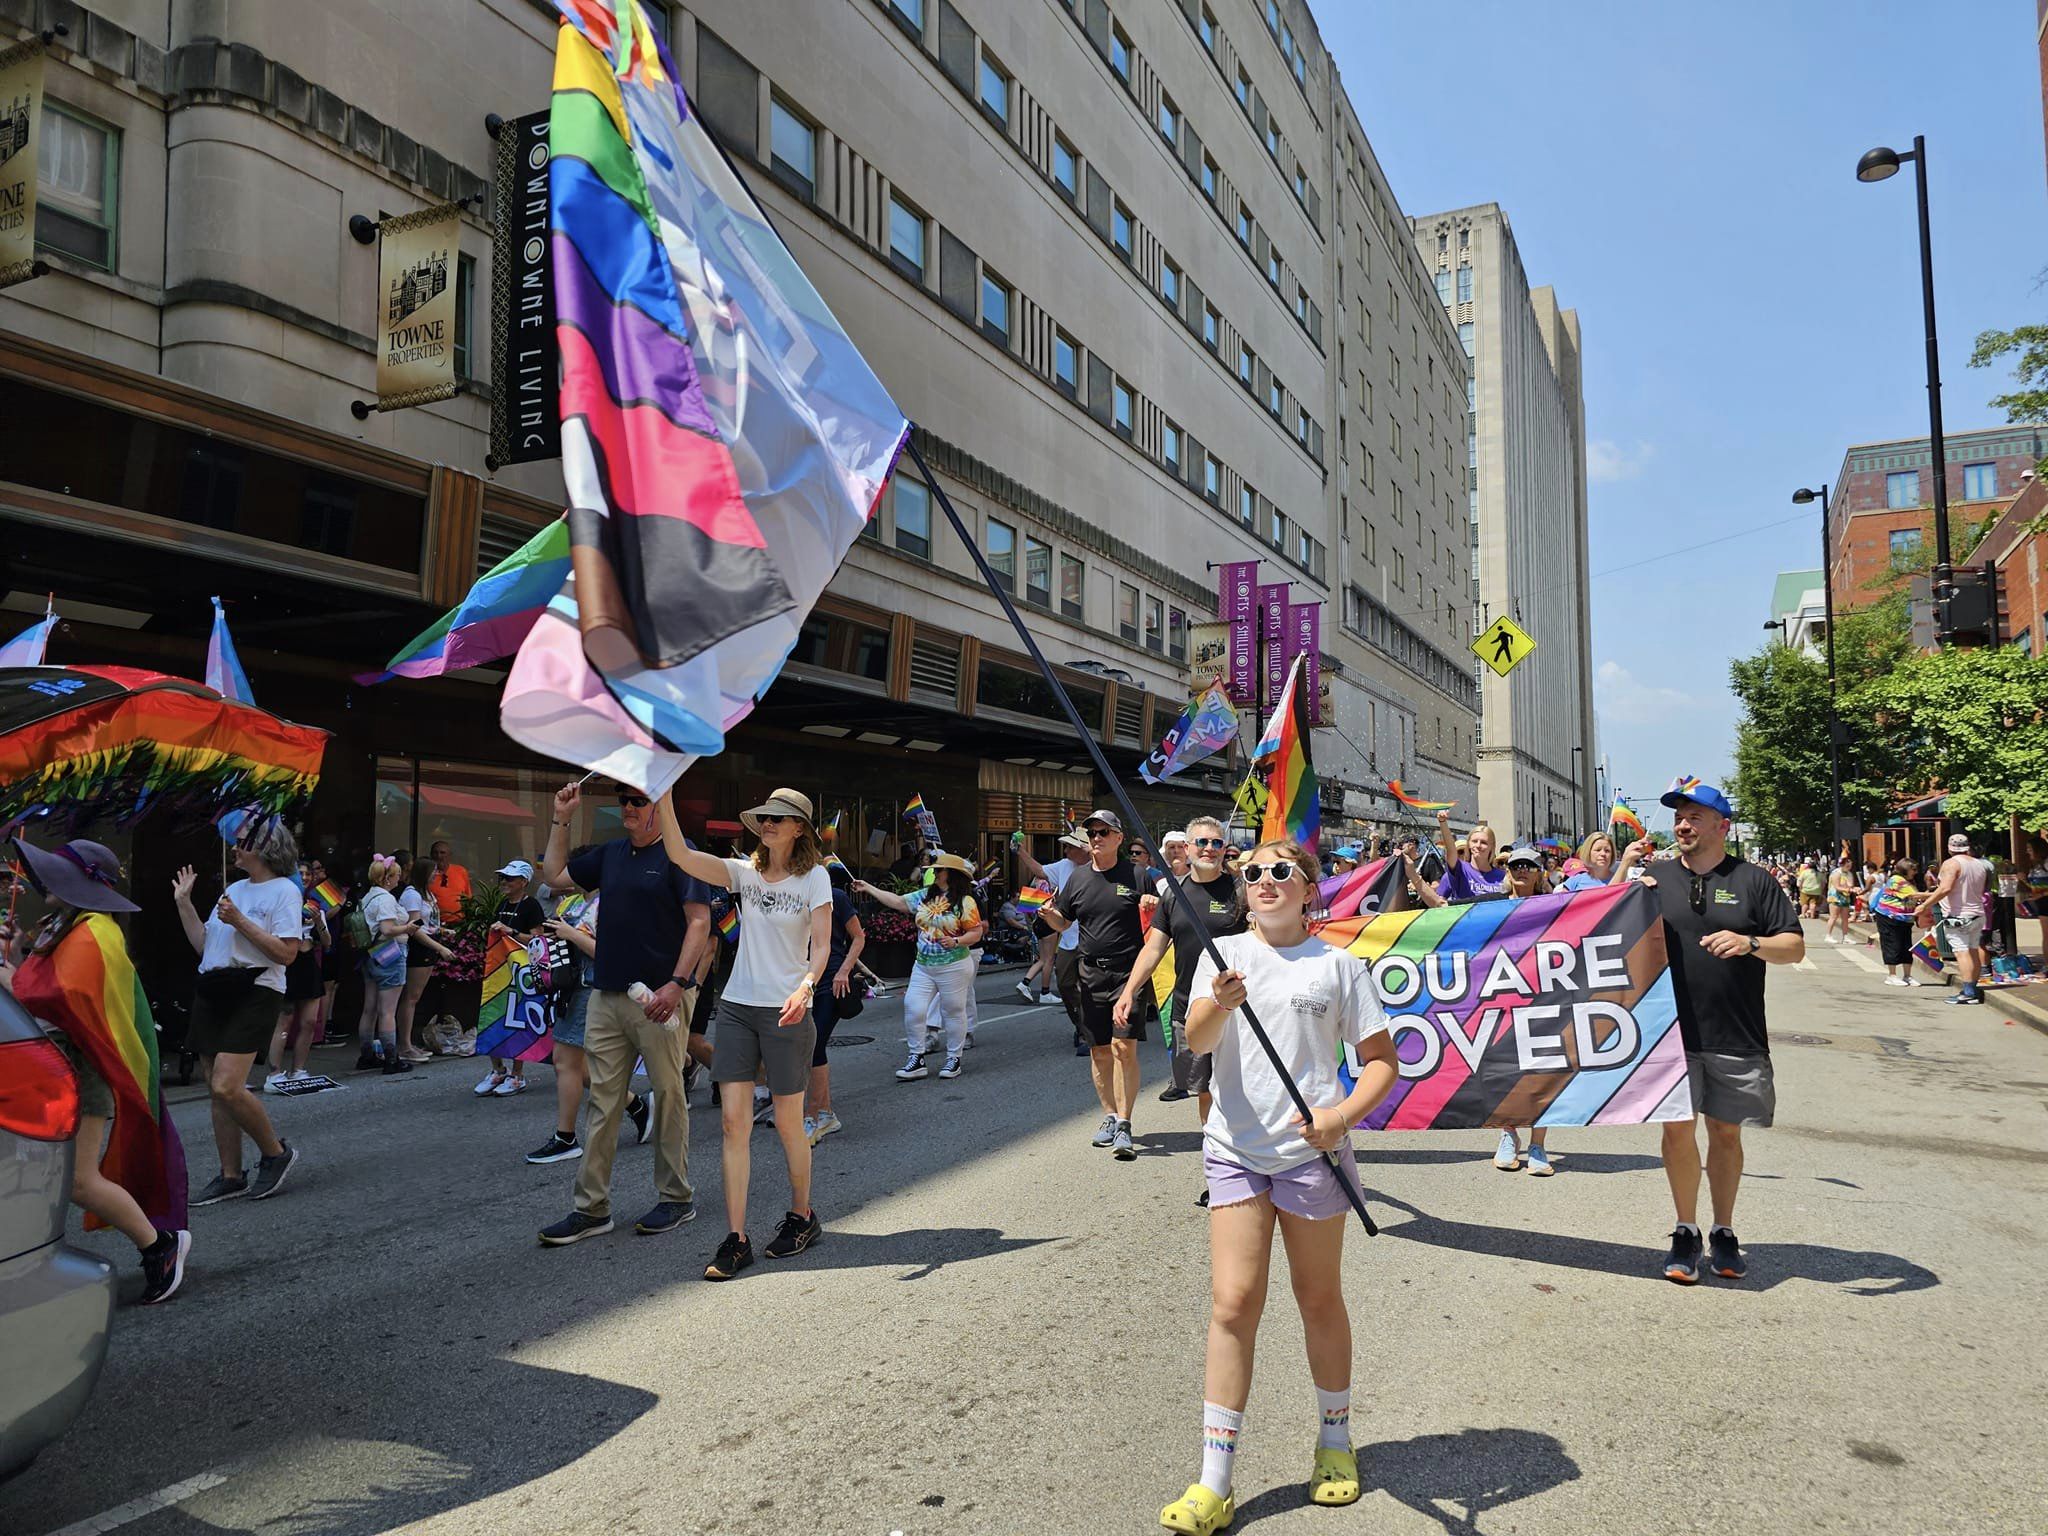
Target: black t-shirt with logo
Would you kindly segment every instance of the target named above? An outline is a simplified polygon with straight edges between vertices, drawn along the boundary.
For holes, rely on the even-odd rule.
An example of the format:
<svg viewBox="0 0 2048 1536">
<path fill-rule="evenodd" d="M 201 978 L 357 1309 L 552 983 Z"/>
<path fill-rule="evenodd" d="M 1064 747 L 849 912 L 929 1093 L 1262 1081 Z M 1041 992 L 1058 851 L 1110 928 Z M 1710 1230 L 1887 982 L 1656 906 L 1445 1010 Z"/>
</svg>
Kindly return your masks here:
<svg viewBox="0 0 2048 1536">
<path fill-rule="evenodd" d="M 1140 886 L 1140 878 L 1128 860 L 1120 860 L 1105 871 L 1082 863 L 1069 877 L 1053 908 L 1064 919 L 1078 924 L 1080 931 L 1079 947 L 1083 961 L 1096 965 L 1121 965 L 1127 970 L 1138 954 L 1144 938 L 1139 909 L 1140 895 L 1153 894 L 1150 887 Z"/>
<path fill-rule="evenodd" d="M 1203 952 L 1203 936 L 1218 937 L 1242 930 L 1246 911 L 1237 879 L 1225 873 L 1206 883 L 1187 878 L 1180 888 L 1186 900 L 1177 900 L 1170 885 L 1154 918 L 1155 928 L 1162 920 L 1171 925 L 1175 982 L 1173 993 L 1174 1019 L 1185 1019 L 1195 967 Z"/>
<path fill-rule="evenodd" d="M 1651 867 L 1663 917 L 1678 1019 L 1686 1051 L 1769 1057 L 1765 1014 L 1765 961 L 1754 954 L 1719 960 L 1699 946 L 1704 935 L 1724 930 L 1763 938 L 1801 931 L 1796 909 L 1772 877 L 1762 869 L 1730 854 L 1708 873 L 1695 875 L 1679 861 L 1661 861 Z"/>
</svg>

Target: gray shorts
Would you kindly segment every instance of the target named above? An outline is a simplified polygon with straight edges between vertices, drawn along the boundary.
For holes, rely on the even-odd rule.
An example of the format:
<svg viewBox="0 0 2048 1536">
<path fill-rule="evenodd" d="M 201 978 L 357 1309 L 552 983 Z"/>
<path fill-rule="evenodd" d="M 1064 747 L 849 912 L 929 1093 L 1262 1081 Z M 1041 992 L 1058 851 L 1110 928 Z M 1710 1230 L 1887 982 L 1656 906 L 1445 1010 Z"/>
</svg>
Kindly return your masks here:
<svg viewBox="0 0 2048 1536">
<path fill-rule="evenodd" d="M 767 1086 L 772 1095 L 798 1094 L 807 1090 L 817 1027 L 809 1014 L 798 1024 L 784 1028 L 778 1022 L 779 1008 L 745 1005 L 722 999 L 717 1012 L 713 1043 L 712 1078 L 717 1084 L 753 1083 L 758 1069 L 765 1065 Z"/>
<path fill-rule="evenodd" d="M 1775 1107 L 1774 1071 L 1769 1058 L 1719 1052 L 1685 1053 L 1694 1112 L 1725 1123 L 1769 1128 L 1773 1123 Z"/>
<path fill-rule="evenodd" d="M 1985 925 L 1985 920 L 1982 912 L 1959 915 L 1943 915 L 1940 920 L 1950 944 L 1955 949 L 1971 949 L 1981 946 Z"/>
</svg>

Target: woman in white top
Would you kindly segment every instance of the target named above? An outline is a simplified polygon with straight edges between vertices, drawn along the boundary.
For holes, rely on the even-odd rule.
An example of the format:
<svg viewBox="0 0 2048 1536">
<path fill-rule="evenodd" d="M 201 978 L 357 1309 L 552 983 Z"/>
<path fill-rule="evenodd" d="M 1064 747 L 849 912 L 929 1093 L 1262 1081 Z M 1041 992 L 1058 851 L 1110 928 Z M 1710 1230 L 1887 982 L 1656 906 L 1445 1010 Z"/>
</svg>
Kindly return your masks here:
<svg viewBox="0 0 2048 1536">
<path fill-rule="evenodd" d="M 375 1034 L 381 1048 L 383 1074 L 396 1075 L 412 1071 L 414 1064 L 401 1053 L 396 1014 L 405 985 L 408 941 L 420 931 L 421 920 L 407 915 L 396 894 L 403 874 L 396 858 L 374 853 L 369 865 L 369 887 L 362 899 L 360 913 L 370 932 L 370 948 L 363 958 L 363 978 L 366 991 L 366 1015 L 375 1014 Z"/>
<path fill-rule="evenodd" d="M 795 1255 L 816 1240 L 823 1230 L 811 1205 L 811 1149 L 804 1125 L 803 1105 L 816 1040 L 810 1013 L 812 992 L 829 959 L 832 892 L 808 797 L 784 787 L 740 817 L 759 842 L 751 859 L 724 859 L 687 847 L 666 796 L 660 803 L 664 840 L 671 861 L 690 875 L 736 894 L 740 925 L 734 961 L 717 1011 L 712 1072 L 720 1091 L 724 1190 L 730 1231 L 705 1273 L 708 1280 L 729 1280 L 755 1261 L 745 1226 L 753 1113 L 747 1086 L 764 1067 L 777 1131 L 783 1147 L 791 1185 L 791 1206 L 765 1252 L 776 1259 Z"/>
<path fill-rule="evenodd" d="M 405 978 L 394 1016 L 401 1059 L 416 1063 L 431 1060 L 434 1055 L 415 1039 L 414 1029 L 417 1007 L 433 975 L 435 963 L 450 958 L 452 953 L 438 938 L 439 905 L 422 894 L 436 867 L 432 858 L 413 859 L 397 898 L 409 924 Z"/>
<path fill-rule="evenodd" d="M 1203 1129 L 1210 1194 L 1212 1313 L 1207 1345 L 1202 1478 L 1160 1513 L 1162 1526 L 1194 1536 L 1211 1536 L 1235 1519 L 1230 1477 L 1249 1392 L 1256 1334 L 1267 1291 L 1273 1231 L 1277 1220 L 1286 1250 L 1322 1417 L 1309 1495 L 1318 1504 L 1349 1504 L 1361 1495 L 1348 1424 L 1353 1339 L 1341 1287 L 1340 1263 L 1349 1203 L 1337 1178 L 1356 1182 L 1348 1132 L 1385 1097 L 1395 1080 L 1397 1058 L 1367 964 L 1309 934 L 1306 917 L 1317 897 L 1318 863 L 1295 842 L 1263 843 L 1240 861 L 1250 930 L 1214 941 L 1228 968 L 1220 973 L 1206 952 L 1196 964 L 1186 1029 L 1189 1049 L 1213 1054 L 1212 1109 Z M 1304 1122 L 1282 1080 L 1238 1012 L 1248 1001 L 1313 1114 Z M 1337 1069 L 1343 1044 L 1356 1047 L 1359 1076 L 1347 1095 Z M 1341 1176 L 1322 1154 L 1340 1153 Z"/>
</svg>

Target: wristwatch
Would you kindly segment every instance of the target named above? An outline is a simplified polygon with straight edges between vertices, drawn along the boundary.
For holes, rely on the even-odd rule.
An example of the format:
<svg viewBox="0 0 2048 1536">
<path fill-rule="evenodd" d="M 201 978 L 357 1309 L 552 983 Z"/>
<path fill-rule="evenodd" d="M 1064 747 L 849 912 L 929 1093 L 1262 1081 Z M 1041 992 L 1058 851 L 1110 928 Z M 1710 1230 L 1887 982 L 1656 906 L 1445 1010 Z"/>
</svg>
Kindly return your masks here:
<svg viewBox="0 0 2048 1536">
<path fill-rule="evenodd" d="M 1757 936 L 1752 935 L 1748 937 L 1748 953 L 1752 955 L 1756 954 L 1760 948 L 1760 941 Z"/>
<path fill-rule="evenodd" d="M 691 987 L 692 983 L 689 978 L 679 975 L 672 975 L 669 979 L 670 983 L 685 991 Z"/>
</svg>

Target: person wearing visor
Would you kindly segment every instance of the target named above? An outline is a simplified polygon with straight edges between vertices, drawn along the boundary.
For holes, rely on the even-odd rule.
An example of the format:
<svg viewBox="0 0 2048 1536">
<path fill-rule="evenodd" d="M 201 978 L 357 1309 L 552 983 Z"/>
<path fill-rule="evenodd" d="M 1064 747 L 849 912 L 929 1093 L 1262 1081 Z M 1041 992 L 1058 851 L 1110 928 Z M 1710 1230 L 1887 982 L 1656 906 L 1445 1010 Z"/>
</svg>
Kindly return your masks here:
<svg viewBox="0 0 2048 1536">
<path fill-rule="evenodd" d="M 1747 1270 L 1732 1223 L 1743 1167 L 1742 1128 L 1773 1124 L 1775 1091 L 1765 1016 L 1765 969 L 1768 964 L 1797 964 L 1806 953 L 1799 915 L 1770 873 L 1730 852 L 1725 844 L 1734 813 L 1724 792 L 1694 776 L 1676 778 L 1659 803 L 1673 811 L 1677 861 L 1642 879 L 1659 900 L 1695 1119 L 1662 1125 L 1662 1157 L 1677 1215 L 1663 1275 L 1677 1284 L 1697 1283 L 1704 1249 L 1696 1215 L 1702 1168 L 1695 1121 L 1703 1118 L 1707 1135 L 1706 1170 L 1714 1218 L 1704 1246 L 1713 1274 L 1738 1281 Z M 1655 846 L 1645 839 L 1632 843 L 1622 856 L 1624 873 L 1651 855 Z"/>
</svg>

